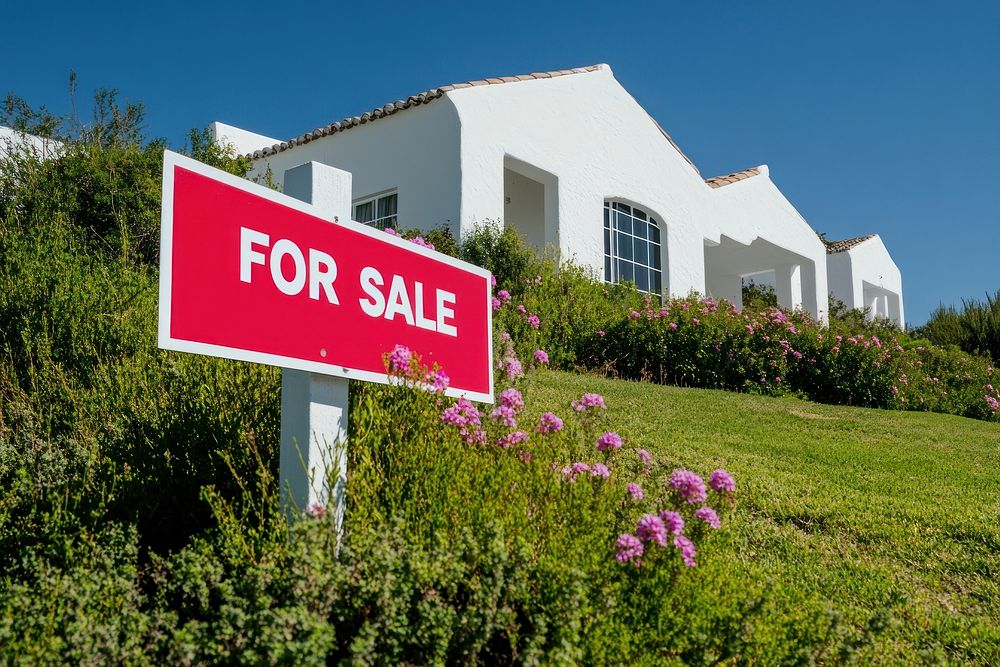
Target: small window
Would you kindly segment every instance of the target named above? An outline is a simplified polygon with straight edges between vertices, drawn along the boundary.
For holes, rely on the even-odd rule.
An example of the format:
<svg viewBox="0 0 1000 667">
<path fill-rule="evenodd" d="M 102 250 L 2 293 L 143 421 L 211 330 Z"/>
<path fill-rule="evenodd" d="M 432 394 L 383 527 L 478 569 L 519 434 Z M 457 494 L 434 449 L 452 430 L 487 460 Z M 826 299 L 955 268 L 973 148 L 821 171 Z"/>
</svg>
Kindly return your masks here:
<svg viewBox="0 0 1000 667">
<path fill-rule="evenodd" d="M 640 291 L 660 294 L 662 289 L 661 248 L 659 222 L 644 211 L 619 202 L 604 202 L 604 221 L 605 281 L 611 283 L 633 281 Z"/>
<path fill-rule="evenodd" d="M 378 229 L 397 228 L 397 214 L 398 192 L 391 192 L 372 196 L 354 202 L 354 220 L 363 224 L 372 226 Z"/>
</svg>

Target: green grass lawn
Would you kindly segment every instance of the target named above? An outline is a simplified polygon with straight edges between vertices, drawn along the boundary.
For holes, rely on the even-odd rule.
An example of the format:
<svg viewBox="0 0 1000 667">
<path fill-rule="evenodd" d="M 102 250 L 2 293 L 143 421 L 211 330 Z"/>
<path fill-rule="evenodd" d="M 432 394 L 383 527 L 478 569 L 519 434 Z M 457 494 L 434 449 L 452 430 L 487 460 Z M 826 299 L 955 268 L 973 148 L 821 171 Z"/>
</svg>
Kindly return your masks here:
<svg viewBox="0 0 1000 667">
<path fill-rule="evenodd" d="M 527 384 L 532 403 L 549 406 L 564 405 L 587 390 L 605 394 L 612 424 L 631 444 L 649 449 L 662 463 L 706 471 L 725 466 L 737 478 L 739 506 L 725 539 L 731 542 L 726 551 L 749 585 L 768 578 L 779 596 L 826 601 L 856 623 L 883 607 L 892 608 L 893 624 L 879 639 L 872 659 L 888 664 L 949 656 L 989 663 L 1000 659 L 1000 425 L 951 416 L 829 406 L 788 398 L 774 398 L 628 382 L 556 372 L 534 373 Z"/>
</svg>

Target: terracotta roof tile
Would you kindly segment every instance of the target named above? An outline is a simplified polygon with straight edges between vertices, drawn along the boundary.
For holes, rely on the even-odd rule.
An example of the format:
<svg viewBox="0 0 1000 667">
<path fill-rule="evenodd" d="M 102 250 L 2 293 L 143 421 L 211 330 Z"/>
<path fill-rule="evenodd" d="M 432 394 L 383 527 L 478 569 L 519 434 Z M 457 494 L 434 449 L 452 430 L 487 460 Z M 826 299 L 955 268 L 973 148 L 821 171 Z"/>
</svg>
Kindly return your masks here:
<svg viewBox="0 0 1000 667">
<path fill-rule="evenodd" d="M 833 241 L 822 239 L 825 245 L 828 254 L 834 254 L 847 251 L 874 237 L 874 233 L 868 235 L 860 236 L 841 240 Z"/>
<path fill-rule="evenodd" d="M 760 172 L 759 168 L 755 167 L 736 172 L 726 175 L 709 178 L 705 180 L 706 184 L 713 188 L 717 188 L 750 178 L 759 174 Z"/>
<path fill-rule="evenodd" d="M 400 111 L 431 102 L 448 92 L 477 86 L 492 85 L 551 78 L 600 70 L 601 64 L 572 69 L 544 72 L 456 83 L 428 90 L 401 100 L 377 108 L 360 116 L 348 117 L 284 142 L 260 149 L 247 156 L 251 159 L 258 159 L 270 156 L 309 142 L 315 139 L 328 136 L 396 113 Z M 696 167 L 665 130 L 650 116 L 656 127 L 685 160 L 697 171 Z"/>
</svg>

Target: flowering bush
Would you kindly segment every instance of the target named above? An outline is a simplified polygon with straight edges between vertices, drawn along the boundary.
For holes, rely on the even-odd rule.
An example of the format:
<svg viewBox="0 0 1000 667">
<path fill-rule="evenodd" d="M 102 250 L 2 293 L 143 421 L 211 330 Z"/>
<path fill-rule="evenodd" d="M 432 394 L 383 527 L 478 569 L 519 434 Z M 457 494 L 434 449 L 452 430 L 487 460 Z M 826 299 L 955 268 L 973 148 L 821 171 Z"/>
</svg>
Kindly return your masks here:
<svg viewBox="0 0 1000 667">
<path fill-rule="evenodd" d="M 865 333 L 845 334 L 841 322 L 828 328 L 819 325 L 803 312 L 788 313 L 775 307 L 740 310 L 726 303 L 693 297 L 669 300 L 660 306 L 647 297 L 642 311 L 621 309 L 618 320 L 601 333 L 590 335 L 584 358 L 593 368 L 605 368 L 623 377 L 692 386 L 776 395 L 794 393 L 817 402 L 900 409 L 913 409 L 952 413 L 982 419 L 998 419 L 991 402 L 997 399 L 995 371 L 987 360 L 951 350 L 913 343 L 903 334 L 872 326 Z"/>
</svg>

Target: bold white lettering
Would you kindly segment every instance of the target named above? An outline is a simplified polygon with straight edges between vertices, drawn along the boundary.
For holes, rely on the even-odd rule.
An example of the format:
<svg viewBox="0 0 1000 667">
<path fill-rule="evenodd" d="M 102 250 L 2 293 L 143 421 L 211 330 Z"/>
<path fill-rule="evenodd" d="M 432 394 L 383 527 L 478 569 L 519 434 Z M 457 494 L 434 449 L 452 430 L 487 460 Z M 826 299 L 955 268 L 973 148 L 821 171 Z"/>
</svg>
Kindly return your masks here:
<svg viewBox="0 0 1000 667">
<path fill-rule="evenodd" d="M 339 300 L 333 287 L 333 283 L 337 275 L 337 266 L 335 260 L 327 253 L 313 249 L 309 249 L 309 295 L 311 299 L 319 300 L 319 292 L 321 285 L 329 303 L 339 305 Z"/>
<path fill-rule="evenodd" d="M 358 299 L 362 309 L 367 315 L 374 317 L 380 317 L 383 313 L 385 309 L 385 300 L 383 295 L 376 285 L 381 287 L 384 283 L 383 279 L 379 271 L 372 267 L 364 267 L 360 274 L 360 279 L 362 290 L 368 295 L 370 299 Z"/>
<path fill-rule="evenodd" d="M 454 312 L 453 308 L 447 307 L 446 304 L 454 305 L 456 300 L 455 294 L 437 288 L 436 295 L 436 305 L 437 331 L 444 334 L 457 337 L 457 328 L 452 324 L 445 323 L 445 318 L 454 318 Z"/>
<path fill-rule="evenodd" d="M 423 285 L 421 282 L 415 282 L 415 295 L 414 300 L 416 320 L 416 325 L 421 328 L 433 331 L 436 330 L 435 321 L 425 317 L 424 310 Z"/>
<path fill-rule="evenodd" d="M 385 310 L 384 317 L 392 322 L 397 314 L 402 314 L 408 325 L 414 325 L 414 320 L 412 311 L 404 280 L 401 275 L 394 275 L 392 281 L 388 298 L 388 304 Z"/>
<path fill-rule="evenodd" d="M 254 244 L 266 247 L 269 247 L 269 235 L 245 227 L 241 227 L 240 232 L 240 281 L 247 283 L 251 283 L 251 274 L 252 264 L 258 264 L 263 266 L 265 263 L 265 255 L 252 249 Z"/>
<path fill-rule="evenodd" d="M 271 250 L 270 261 L 270 269 L 275 286 L 284 294 L 292 296 L 299 294 L 305 286 L 306 280 L 306 270 L 305 259 L 300 249 L 291 241 L 287 239 L 281 239 L 274 244 Z M 291 256 L 294 264 L 294 274 L 292 280 L 286 280 L 281 270 L 281 260 L 286 255 Z"/>
</svg>

